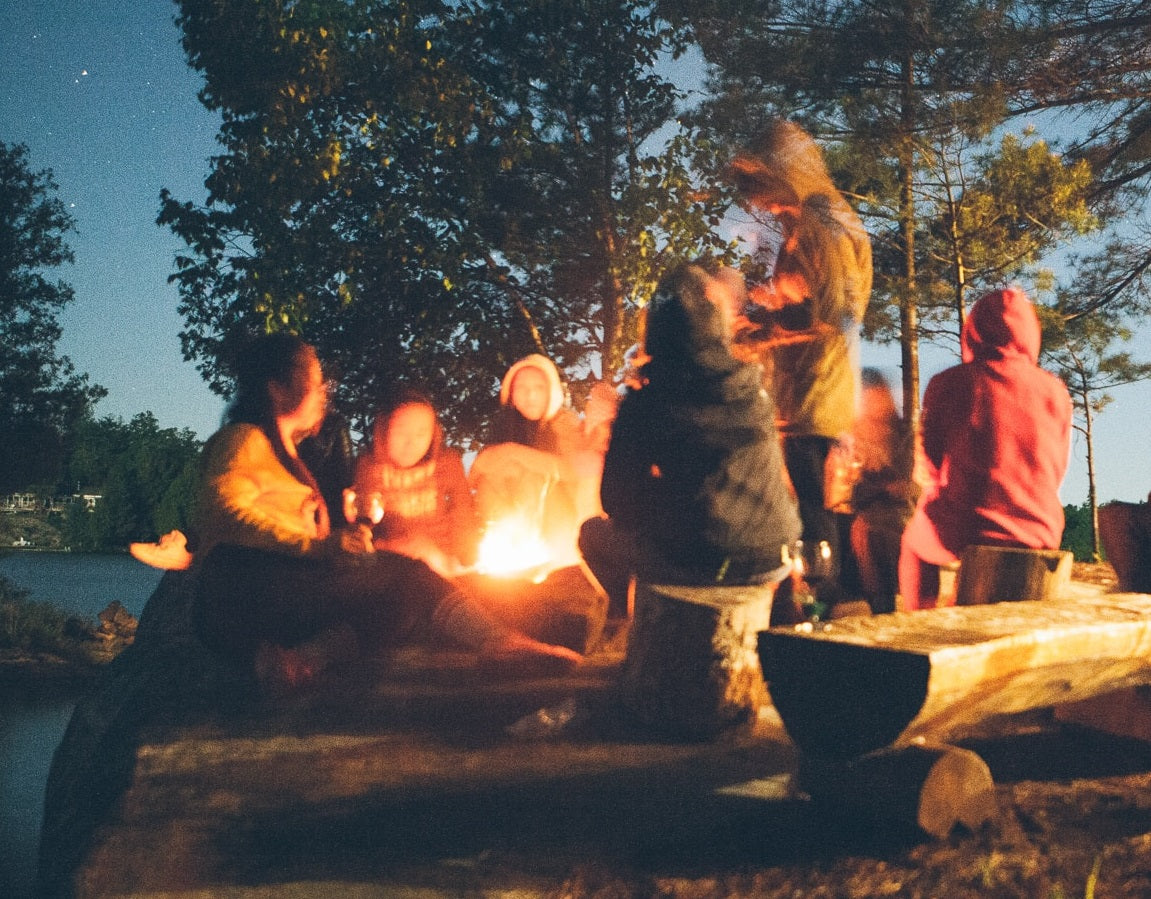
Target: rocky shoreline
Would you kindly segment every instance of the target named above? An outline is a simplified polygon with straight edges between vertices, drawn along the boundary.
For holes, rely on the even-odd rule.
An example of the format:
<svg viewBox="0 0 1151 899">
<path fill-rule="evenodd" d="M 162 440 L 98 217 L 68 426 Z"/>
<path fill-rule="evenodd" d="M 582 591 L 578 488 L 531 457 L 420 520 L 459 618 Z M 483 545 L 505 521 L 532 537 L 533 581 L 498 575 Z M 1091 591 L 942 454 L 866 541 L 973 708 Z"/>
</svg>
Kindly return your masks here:
<svg viewBox="0 0 1151 899">
<path fill-rule="evenodd" d="M 75 692 L 95 683 L 104 669 L 134 642 L 138 623 L 135 617 L 129 613 L 115 600 L 99 613 L 96 626 L 85 626 L 66 637 L 66 647 L 60 652 L 0 649 L 0 690 L 35 691 L 39 694 L 50 692 Z"/>
</svg>

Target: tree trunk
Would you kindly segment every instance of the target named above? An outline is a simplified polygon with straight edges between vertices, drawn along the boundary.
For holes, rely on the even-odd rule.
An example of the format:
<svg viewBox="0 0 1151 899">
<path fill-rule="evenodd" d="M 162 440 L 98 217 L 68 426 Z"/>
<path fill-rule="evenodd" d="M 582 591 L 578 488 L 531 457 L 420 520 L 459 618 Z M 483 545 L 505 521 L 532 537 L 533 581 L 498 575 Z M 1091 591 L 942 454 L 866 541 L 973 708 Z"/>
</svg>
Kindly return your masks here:
<svg viewBox="0 0 1151 899">
<path fill-rule="evenodd" d="M 909 50 L 903 63 L 902 134 L 899 139 L 900 215 L 903 243 L 904 281 L 900 305 L 901 359 L 904 417 L 914 431 L 918 429 L 920 412 L 919 395 L 919 372 L 918 315 L 916 292 L 914 178 L 913 116 L 912 99 L 914 84 L 914 64 Z"/>
<path fill-rule="evenodd" d="M 1084 415 L 1084 425 L 1083 432 L 1085 436 L 1088 483 L 1089 494 L 1088 499 L 1090 514 L 1090 534 L 1092 557 L 1092 562 L 1099 562 L 1101 558 L 1100 543 L 1098 524 L 1098 507 L 1096 479 L 1094 461 L 1093 432 L 1093 422 L 1089 398 L 1084 392 L 1082 404 Z"/>
</svg>

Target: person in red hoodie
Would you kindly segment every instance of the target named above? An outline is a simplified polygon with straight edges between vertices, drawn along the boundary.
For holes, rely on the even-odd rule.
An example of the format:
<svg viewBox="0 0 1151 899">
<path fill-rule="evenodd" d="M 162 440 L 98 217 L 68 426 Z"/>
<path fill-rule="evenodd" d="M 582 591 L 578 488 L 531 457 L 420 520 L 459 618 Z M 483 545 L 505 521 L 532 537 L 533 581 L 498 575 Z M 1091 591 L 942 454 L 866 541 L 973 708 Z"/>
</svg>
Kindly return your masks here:
<svg viewBox="0 0 1151 899">
<path fill-rule="evenodd" d="M 1058 491 L 1068 466 L 1072 409 L 1070 396 L 1062 381 L 1038 366 L 1041 332 L 1035 309 L 1022 290 L 1011 288 L 989 292 L 975 303 L 961 333 L 962 363 L 936 374 L 927 385 L 922 405 L 921 434 L 927 482 L 902 539 L 899 574 L 902 609 L 934 607 L 939 591 L 939 566 L 955 561 L 969 544 L 1042 549 L 1058 549 L 1065 521 Z"/>
</svg>

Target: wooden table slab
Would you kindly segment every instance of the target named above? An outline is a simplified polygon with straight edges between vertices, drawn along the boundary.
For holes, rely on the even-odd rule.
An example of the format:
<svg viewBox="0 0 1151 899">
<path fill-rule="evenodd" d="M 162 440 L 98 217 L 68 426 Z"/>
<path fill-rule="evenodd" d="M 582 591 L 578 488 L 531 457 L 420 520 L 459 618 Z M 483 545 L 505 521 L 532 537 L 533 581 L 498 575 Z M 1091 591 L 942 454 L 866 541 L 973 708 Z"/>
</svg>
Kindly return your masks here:
<svg viewBox="0 0 1151 899">
<path fill-rule="evenodd" d="M 989 717 L 1083 700 L 1107 692 L 1151 682 L 1151 594 L 1093 594 L 1083 591 L 1059 599 L 936 609 L 838 620 L 824 624 L 770 629 L 759 634 L 759 654 L 772 700 L 791 738 L 806 755 L 849 759 L 890 746 L 906 745 L 917 740 L 943 741 L 960 736 Z"/>
</svg>

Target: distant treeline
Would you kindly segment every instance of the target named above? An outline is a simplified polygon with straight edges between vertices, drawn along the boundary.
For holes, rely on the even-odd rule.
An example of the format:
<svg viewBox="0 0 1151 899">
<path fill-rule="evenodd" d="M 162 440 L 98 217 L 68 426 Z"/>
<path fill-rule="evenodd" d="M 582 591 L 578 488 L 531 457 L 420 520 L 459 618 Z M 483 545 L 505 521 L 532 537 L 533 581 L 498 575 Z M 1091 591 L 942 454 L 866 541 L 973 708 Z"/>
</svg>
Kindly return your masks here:
<svg viewBox="0 0 1151 899">
<path fill-rule="evenodd" d="M 94 505 L 72 504 L 64 510 L 40 512 L 61 535 L 63 543 L 77 551 L 117 550 L 136 540 L 151 540 L 174 528 L 188 530 L 193 508 L 201 443 L 189 429 L 162 429 L 151 412 L 142 413 L 125 422 L 120 418 L 83 419 L 68 436 L 61 480 L 52 484 L 25 484 L 22 491 L 46 497 L 83 493 L 99 496 Z"/>
<path fill-rule="evenodd" d="M 1064 505 L 1065 524 L 1061 548 L 1072 552 L 1076 561 L 1089 562 L 1093 561 L 1092 542 L 1092 512 L 1089 502 L 1078 506 L 1074 505 Z M 1101 557 L 1105 560 L 1107 555 L 1101 550 Z"/>
</svg>

